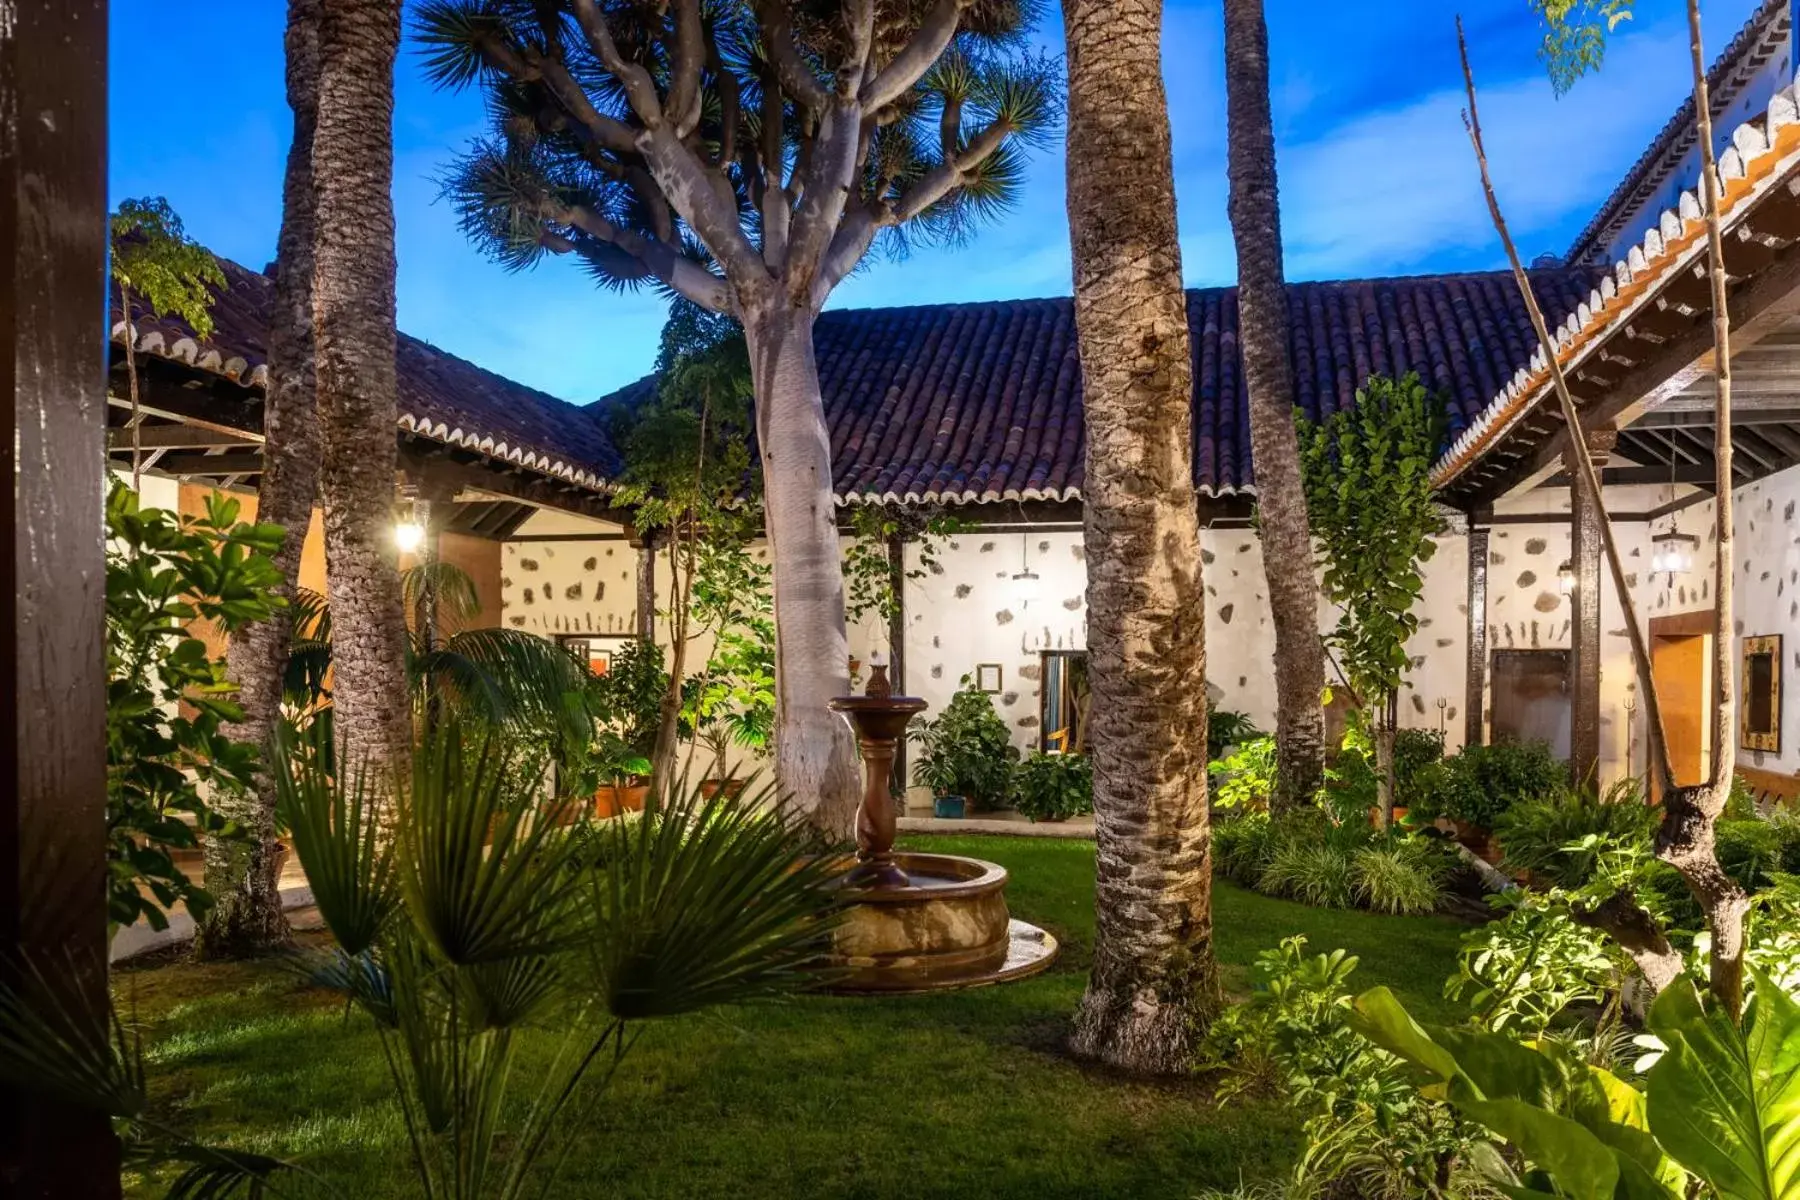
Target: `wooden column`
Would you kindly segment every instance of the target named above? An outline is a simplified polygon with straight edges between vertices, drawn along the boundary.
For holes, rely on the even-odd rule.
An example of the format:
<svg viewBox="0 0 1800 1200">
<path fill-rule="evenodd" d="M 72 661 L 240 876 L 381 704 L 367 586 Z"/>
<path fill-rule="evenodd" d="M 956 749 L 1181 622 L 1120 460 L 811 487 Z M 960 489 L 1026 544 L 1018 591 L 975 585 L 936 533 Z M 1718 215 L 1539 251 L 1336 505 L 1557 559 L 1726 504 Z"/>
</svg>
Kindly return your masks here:
<svg viewBox="0 0 1800 1200">
<path fill-rule="evenodd" d="M 654 642 L 656 596 L 655 566 L 656 560 L 656 544 L 652 535 L 646 533 L 638 546 L 637 590 L 636 601 L 637 636 L 648 642 Z"/>
<path fill-rule="evenodd" d="M 1485 741 L 1485 695 L 1487 678 L 1488 630 L 1487 610 L 1490 530 L 1476 525 L 1477 515 L 1470 514 L 1468 537 L 1468 567 L 1465 720 L 1464 745 L 1482 745 Z"/>
<path fill-rule="evenodd" d="M 888 626 L 889 658 L 889 678 L 895 695 L 908 695 L 905 668 L 906 608 L 905 595 L 906 577 L 904 559 L 905 538 L 899 533 L 894 533 L 888 538 L 887 549 L 890 588 L 895 599 Z M 903 796 L 907 782 L 907 740 L 903 737 L 897 742 L 890 777 L 890 787 Z"/>
<path fill-rule="evenodd" d="M 9 478 L 4 491 L 7 583 L 0 593 L 0 968 L 6 983 L 18 985 L 22 959 L 41 971 L 62 1007 L 105 1012 L 106 994 L 104 570 L 100 503 L 104 494 L 105 414 L 107 11 L 105 0 L 23 0 L 5 5 L 0 24 L 0 237 L 5 273 L 0 285 L 0 375 L 5 376 L 0 441 Z M 0 1091 L 0 1195 L 25 1198 L 119 1196 L 119 1149 L 106 1116 L 71 1109 L 38 1093 Z"/>
<path fill-rule="evenodd" d="M 1577 786 L 1597 784 L 1599 758 L 1601 619 L 1603 579 L 1601 522 L 1605 519 L 1598 505 L 1589 502 L 1579 487 L 1572 489 L 1570 560 L 1575 582 L 1569 596 L 1571 615 L 1571 648 L 1568 684 L 1571 707 L 1570 767 L 1572 782 Z M 1603 466 L 1615 442 L 1616 430 L 1598 430 L 1588 433 L 1589 451 L 1597 468 Z M 1573 476 L 1577 468 L 1573 451 L 1565 454 L 1564 468 Z"/>
</svg>

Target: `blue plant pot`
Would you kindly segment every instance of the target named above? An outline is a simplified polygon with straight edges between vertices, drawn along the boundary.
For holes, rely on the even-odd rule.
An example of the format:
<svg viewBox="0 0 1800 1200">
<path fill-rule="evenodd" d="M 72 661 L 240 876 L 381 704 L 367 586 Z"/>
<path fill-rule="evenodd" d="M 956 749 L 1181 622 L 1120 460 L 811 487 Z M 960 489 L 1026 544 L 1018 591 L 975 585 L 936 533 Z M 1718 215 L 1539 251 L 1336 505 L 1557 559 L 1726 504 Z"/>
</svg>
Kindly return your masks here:
<svg viewBox="0 0 1800 1200">
<path fill-rule="evenodd" d="M 966 812 L 966 799 L 959 795 L 943 795 L 933 798 L 934 817 L 941 819 L 964 819 Z"/>
</svg>

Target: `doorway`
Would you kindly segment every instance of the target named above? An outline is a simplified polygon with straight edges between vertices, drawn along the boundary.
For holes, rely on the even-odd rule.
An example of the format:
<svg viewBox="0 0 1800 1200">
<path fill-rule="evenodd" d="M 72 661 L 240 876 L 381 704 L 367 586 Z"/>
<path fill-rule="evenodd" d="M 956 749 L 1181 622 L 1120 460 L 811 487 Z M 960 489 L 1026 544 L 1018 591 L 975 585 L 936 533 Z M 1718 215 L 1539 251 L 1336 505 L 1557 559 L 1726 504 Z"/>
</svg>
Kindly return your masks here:
<svg viewBox="0 0 1800 1200">
<path fill-rule="evenodd" d="M 1568 686 L 1570 650 L 1495 650 L 1492 664 L 1491 729 L 1493 742 L 1544 742 L 1565 762 L 1570 754 L 1572 709 Z"/>
<path fill-rule="evenodd" d="M 1711 733 L 1708 717 L 1710 710 L 1713 614 L 1709 611 L 1653 619 L 1650 623 L 1652 668 L 1674 780 L 1678 787 L 1703 783 L 1710 765 Z M 1659 786 L 1651 772 L 1653 790 Z"/>
<path fill-rule="evenodd" d="M 1086 723 L 1089 693 L 1086 651 L 1044 651 L 1041 656 L 1040 721 L 1040 749 L 1046 752 L 1081 753 L 1085 751 Z"/>
</svg>

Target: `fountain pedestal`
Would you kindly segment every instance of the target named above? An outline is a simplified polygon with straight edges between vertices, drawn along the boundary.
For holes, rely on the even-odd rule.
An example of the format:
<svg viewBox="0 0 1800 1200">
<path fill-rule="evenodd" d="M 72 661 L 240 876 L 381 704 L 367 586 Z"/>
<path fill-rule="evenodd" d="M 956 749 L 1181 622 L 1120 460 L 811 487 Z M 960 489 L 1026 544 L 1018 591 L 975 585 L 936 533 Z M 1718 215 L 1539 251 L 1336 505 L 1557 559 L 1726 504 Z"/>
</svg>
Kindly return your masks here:
<svg viewBox="0 0 1800 1200">
<path fill-rule="evenodd" d="M 841 973 L 833 987 L 846 992 L 893 993 L 969 987 L 1026 977 L 1048 967 L 1060 949 L 1049 933 L 1010 917 L 1004 894 L 1007 872 L 997 864 L 961 856 L 893 851 L 897 820 L 887 784 L 898 744 L 910 719 L 927 707 L 923 699 L 892 695 L 884 666 L 876 665 L 865 695 L 834 698 L 829 704 L 855 731 L 865 767 L 865 789 L 856 820 L 857 860 L 843 883 L 847 912 L 833 934 L 832 960 Z"/>
</svg>

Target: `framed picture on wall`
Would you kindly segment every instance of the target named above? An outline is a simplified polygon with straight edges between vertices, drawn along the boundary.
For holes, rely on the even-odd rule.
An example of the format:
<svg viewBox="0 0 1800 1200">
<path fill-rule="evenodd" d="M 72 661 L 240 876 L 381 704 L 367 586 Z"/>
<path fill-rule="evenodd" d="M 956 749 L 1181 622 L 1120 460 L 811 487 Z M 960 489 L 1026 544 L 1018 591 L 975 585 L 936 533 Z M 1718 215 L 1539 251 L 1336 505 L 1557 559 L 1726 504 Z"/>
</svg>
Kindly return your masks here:
<svg viewBox="0 0 1800 1200">
<path fill-rule="evenodd" d="M 591 673 L 600 676 L 607 674 L 611 666 L 613 655 L 636 638 L 632 635 L 598 634 L 566 634 L 556 636 L 557 643 L 586 663 Z"/>
<path fill-rule="evenodd" d="M 1000 663 L 983 663 L 976 666 L 975 679 L 976 687 L 984 693 L 997 694 L 1003 690 L 1003 669 Z"/>
<path fill-rule="evenodd" d="M 1781 715 L 1782 635 L 1746 637 L 1742 640 L 1741 706 L 1741 746 L 1748 749 L 1778 753 L 1780 749 Z"/>
</svg>

